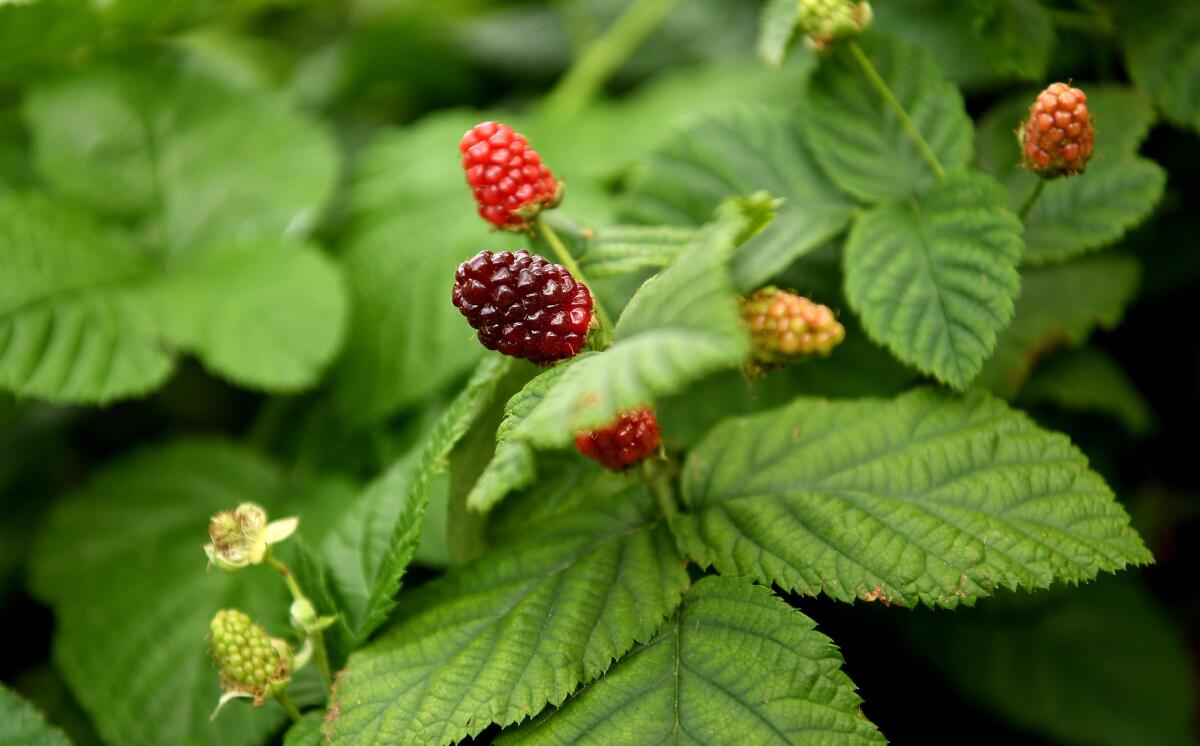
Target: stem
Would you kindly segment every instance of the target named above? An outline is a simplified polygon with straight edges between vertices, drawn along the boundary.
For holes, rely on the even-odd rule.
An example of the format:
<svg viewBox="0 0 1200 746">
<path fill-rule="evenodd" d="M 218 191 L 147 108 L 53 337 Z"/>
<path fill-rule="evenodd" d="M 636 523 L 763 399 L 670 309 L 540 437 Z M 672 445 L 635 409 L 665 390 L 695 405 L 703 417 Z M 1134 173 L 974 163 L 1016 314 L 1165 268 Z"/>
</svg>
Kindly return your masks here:
<svg viewBox="0 0 1200 746">
<path fill-rule="evenodd" d="M 314 657 L 326 691 L 331 691 L 333 680 L 326 647 L 322 631 L 316 631 L 307 636 L 313 643 Z M 280 573 L 292 596 L 294 601 L 307 600 L 296 582 L 293 574 L 287 566 L 268 552 L 265 558 L 268 563 Z"/>
<path fill-rule="evenodd" d="M 545 101 L 545 109 L 560 117 L 569 117 L 579 112 L 594 96 L 596 92 L 608 78 L 632 53 L 675 5 L 679 0 L 634 0 L 598 40 L 592 43 L 549 93 Z"/>
<path fill-rule="evenodd" d="M 309 639 L 313 642 L 314 658 L 321 677 L 324 688 L 328 692 L 332 691 L 333 678 L 326 647 L 324 640 L 323 632 L 317 632 L 311 635 Z"/>
<path fill-rule="evenodd" d="M 1022 221 L 1024 221 L 1041 195 L 1045 185 L 1045 179 L 1039 178 L 1033 190 L 1027 198 L 1020 209 L 1019 214 Z"/>
<path fill-rule="evenodd" d="M 917 128 L 899 100 L 894 95 L 857 42 L 850 40 L 846 44 L 859 63 L 869 80 L 896 115 L 906 132 L 916 145 L 925 160 L 940 180 L 946 174 L 937 156 Z"/>
<path fill-rule="evenodd" d="M 666 472 L 659 467 L 648 461 L 643 464 L 644 479 L 657 501 L 665 517 L 669 522 L 678 511 L 675 495 Z"/>
<path fill-rule="evenodd" d="M 291 717 L 293 721 L 298 722 L 302 719 L 302 715 L 296 706 L 285 692 L 281 691 L 275 694 L 275 698 L 285 712 Z"/>
<path fill-rule="evenodd" d="M 587 285 L 592 295 L 593 307 L 600 324 L 601 347 L 607 347 L 611 341 L 614 327 L 600 300 L 595 294 L 581 269 L 560 238 L 543 216 L 539 214 L 535 221 L 535 227 L 551 248 L 559 261 L 572 275 L 577 281 Z"/>
<path fill-rule="evenodd" d="M 294 576 L 284 563 L 276 559 L 268 553 L 266 557 L 266 561 L 281 574 L 294 600 L 306 599 L 295 580 Z"/>
</svg>

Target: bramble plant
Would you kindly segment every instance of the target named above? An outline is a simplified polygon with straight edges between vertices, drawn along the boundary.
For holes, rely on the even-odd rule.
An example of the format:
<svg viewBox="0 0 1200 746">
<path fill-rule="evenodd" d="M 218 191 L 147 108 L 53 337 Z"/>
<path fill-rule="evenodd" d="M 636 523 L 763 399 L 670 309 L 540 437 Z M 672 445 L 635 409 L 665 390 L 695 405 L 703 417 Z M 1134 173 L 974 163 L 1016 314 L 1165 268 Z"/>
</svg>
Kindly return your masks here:
<svg viewBox="0 0 1200 746">
<path fill-rule="evenodd" d="M 1173 515 L 1156 474 L 1126 490 L 1136 446 L 1175 420 L 1146 401 L 1126 367 L 1144 361 L 1113 338 L 1145 270 L 1158 296 L 1187 296 L 1192 264 L 1156 256 L 1188 195 L 1148 153 L 1197 153 L 1200 10 L 1188 3 L 854 0 L 654 0 L 496 3 L 198 2 L 41 3 L 0 4 L 0 387 L 2 499 L 0 589 L 9 639 L 42 639 L 41 603 L 53 614 L 52 658 L 19 678 L 1 658 L 0 743 L 227 744 L 809 744 L 875 743 L 994 728 L 941 702 L 973 702 L 1002 737 L 1096 744 L 1188 743 L 1195 700 L 1183 632 L 1143 582 Z M 9 585 L 26 553 L 29 597 Z"/>
</svg>

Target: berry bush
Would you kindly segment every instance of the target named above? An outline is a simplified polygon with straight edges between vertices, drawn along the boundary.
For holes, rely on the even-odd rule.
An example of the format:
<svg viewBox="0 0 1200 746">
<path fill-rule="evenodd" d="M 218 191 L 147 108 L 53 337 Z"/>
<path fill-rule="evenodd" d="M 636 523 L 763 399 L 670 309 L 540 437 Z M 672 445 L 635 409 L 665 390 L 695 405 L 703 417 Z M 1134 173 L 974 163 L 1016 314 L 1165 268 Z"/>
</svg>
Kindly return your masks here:
<svg viewBox="0 0 1200 746">
<path fill-rule="evenodd" d="M 1195 332 L 1200 154 L 1200 4 L 1119 0 L 442 0 L 431 2 L 348 0 L 0 0 L 0 724 L 0 744 L 605 744 L 1033 743 L 1166 746 L 1197 742 L 1200 485 L 1194 463 L 1200 413 L 1200 336 Z"/>
</svg>

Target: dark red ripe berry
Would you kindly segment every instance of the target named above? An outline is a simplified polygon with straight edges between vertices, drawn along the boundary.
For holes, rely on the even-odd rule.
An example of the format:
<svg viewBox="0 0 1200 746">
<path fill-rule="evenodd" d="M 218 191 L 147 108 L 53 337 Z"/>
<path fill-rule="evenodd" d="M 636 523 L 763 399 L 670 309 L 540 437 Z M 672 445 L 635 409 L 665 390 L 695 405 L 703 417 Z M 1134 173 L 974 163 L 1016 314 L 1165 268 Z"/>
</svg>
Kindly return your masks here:
<svg viewBox="0 0 1200 746">
<path fill-rule="evenodd" d="M 505 125 L 489 121 L 477 125 L 466 133 L 460 143 L 463 165 L 481 216 L 499 228 L 518 230 L 525 228 L 530 218 L 541 208 L 555 206 L 559 198 L 559 185 L 536 151 L 529 147 L 526 138 Z"/>
<path fill-rule="evenodd" d="M 1019 132 L 1023 162 L 1027 168 L 1046 178 L 1078 174 L 1084 171 L 1093 151 L 1094 133 L 1092 119 L 1086 103 L 1086 94 L 1081 90 L 1060 82 L 1051 85 L 1039 94 L 1031 106 L 1029 116 Z"/>
<path fill-rule="evenodd" d="M 651 456 L 657 450 L 660 440 L 659 428 L 655 415 L 650 409 L 642 408 L 621 413 L 616 421 L 600 429 L 581 432 L 576 435 L 575 442 L 577 449 L 581 454 L 598 462 L 613 471 L 620 471 Z"/>
<path fill-rule="evenodd" d="M 592 318 L 593 301 L 587 286 L 576 281 L 564 267 L 550 263 L 540 256 L 531 256 L 526 250 L 497 252 L 483 251 L 458 267 L 452 297 L 454 304 L 478 332 L 478 336 L 484 347 L 540 364 L 546 364 L 572 357 L 583 348 Z"/>
</svg>

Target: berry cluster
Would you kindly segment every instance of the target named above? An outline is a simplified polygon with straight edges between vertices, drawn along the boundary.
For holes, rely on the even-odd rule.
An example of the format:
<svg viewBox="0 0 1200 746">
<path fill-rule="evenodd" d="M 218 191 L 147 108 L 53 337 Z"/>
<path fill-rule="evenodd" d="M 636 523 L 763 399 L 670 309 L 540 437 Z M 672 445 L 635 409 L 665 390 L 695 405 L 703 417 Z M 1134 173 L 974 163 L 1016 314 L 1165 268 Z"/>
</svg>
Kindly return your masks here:
<svg viewBox="0 0 1200 746">
<path fill-rule="evenodd" d="M 223 688 L 229 692 L 238 692 L 252 696 L 255 706 L 263 705 L 267 697 L 291 680 L 292 654 L 286 643 L 281 640 L 270 638 L 262 627 L 252 622 L 248 615 L 236 609 L 224 609 L 217 612 L 210 624 L 210 640 L 213 659 L 220 667 Z"/>
<path fill-rule="evenodd" d="M 532 256 L 526 251 L 492 253 L 485 250 L 458 266 L 452 296 L 453 303 L 477 332 L 484 347 L 540 364 L 548 364 L 574 356 L 583 348 L 592 319 L 593 299 L 587 286 L 576 281 L 564 267 L 550 263 L 540 256 Z"/>
<path fill-rule="evenodd" d="M 796 20 L 796 24 L 806 36 L 806 44 L 817 51 L 824 51 L 837 40 L 858 34 L 869 25 L 872 18 L 872 11 L 868 2 L 855 2 L 851 0 L 800 0 Z"/>
<path fill-rule="evenodd" d="M 1028 118 L 1019 132 L 1023 162 L 1027 168 L 1046 178 L 1083 173 L 1093 150 L 1094 131 L 1085 93 L 1081 90 L 1060 82 L 1051 85 L 1038 95 L 1030 110 Z"/>
<path fill-rule="evenodd" d="M 660 440 L 659 426 L 654 413 L 646 407 L 621 413 L 614 422 L 602 428 L 578 433 L 575 439 L 576 448 L 581 454 L 600 463 L 610 470 L 619 471 L 648 458 L 657 450 Z"/>
<path fill-rule="evenodd" d="M 825 356 L 844 339 L 845 330 L 830 308 L 793 293 L 783 291 L 772 285 L 758 290 L 742 302 L 742 317 L 751 333 L 756 361 L 767 366 L 783 364 L 796 357 L 815 354 Z"/>
<path fill-rule="evenodd" d="M 463 165 L 481 216 L 501 229 L 522 230 L 527 228 L 531 219 L 542 209 L 555 206 L 560 198 L 560 186 L 535 150 L 529 147 L 526 138 L 505 125 L 489 121 L 477 125 L 466 133 L 460 143 Z"/>
</svg>

